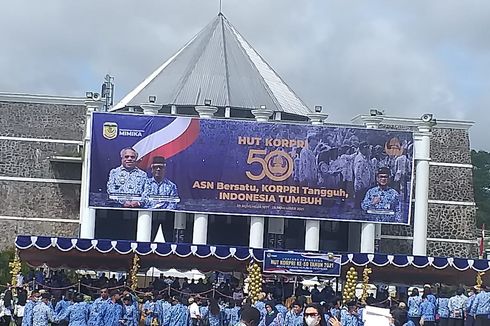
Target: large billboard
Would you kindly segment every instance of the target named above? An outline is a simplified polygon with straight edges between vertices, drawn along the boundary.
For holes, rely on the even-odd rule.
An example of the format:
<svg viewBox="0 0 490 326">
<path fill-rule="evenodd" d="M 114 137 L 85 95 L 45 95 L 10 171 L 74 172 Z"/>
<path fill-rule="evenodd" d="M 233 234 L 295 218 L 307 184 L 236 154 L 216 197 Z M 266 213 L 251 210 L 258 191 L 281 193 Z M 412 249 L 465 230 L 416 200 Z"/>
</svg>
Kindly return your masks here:
<svg viewBox="0 0 490 326">
<path fill-rule="evenodd" d="M 90 185 L 89 206 L 99 208 L 166 210 L 189 212 L 204 212 L 216 214 L 273 216 L 335 220 L 409 224 L 413 162 L 413 134 L 407 131 L 276 123 L 263 123 L 222 119 L 202 120 L 188 117 L 156 116 L 125 114 L 94 113 L 93 120 L 90 167 Z"/>
</svg>

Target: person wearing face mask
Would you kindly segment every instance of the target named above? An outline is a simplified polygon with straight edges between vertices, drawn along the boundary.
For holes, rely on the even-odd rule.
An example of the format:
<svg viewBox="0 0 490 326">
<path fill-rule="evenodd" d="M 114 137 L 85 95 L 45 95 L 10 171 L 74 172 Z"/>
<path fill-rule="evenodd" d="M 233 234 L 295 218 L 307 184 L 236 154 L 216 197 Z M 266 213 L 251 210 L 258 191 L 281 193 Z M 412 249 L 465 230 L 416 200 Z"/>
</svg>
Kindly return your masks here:
<svg viewBox="0 0 490 326">
<path fill-rule="evenodd" d="M 282 314 L 279 313 L 275 307 L 275 304 L 271 302 L 266 302 L 265 304 L 266 312 L 265 316 L 262 319 L 259 326 L 284 326 L 284 321 L 282 317 Z"/>
<path fill-rule="evenodd" d="M 311 304 L 307 305 L 304 311 L 304 317 L 303 326 L 325 326 L 326 324 L 325 320 L 323 316 L 323 311 L 319 305 L 314 304 Z"/>
</svg>

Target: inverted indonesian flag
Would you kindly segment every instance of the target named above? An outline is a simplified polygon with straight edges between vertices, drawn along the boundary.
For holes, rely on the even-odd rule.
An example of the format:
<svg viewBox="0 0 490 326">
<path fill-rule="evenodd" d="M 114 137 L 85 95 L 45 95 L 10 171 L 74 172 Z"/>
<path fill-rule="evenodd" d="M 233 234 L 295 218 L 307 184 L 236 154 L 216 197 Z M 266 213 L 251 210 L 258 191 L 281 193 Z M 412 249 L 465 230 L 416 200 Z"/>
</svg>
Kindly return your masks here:
<svg viewBox="0 0 490 326">
<path fill-rule="evenodd" d="M 162 156 L 167 159 L 177 154 L 192 145 L 199 135 L 199 120 L 197 119 L 182 117 L 177 117 L 169 124 L 151 133 L 136 143 L 133 147 L 139 155 L 140 159 L 139 167 L 145 170 L 149 167 L 154 156 Z"/>
</svg>

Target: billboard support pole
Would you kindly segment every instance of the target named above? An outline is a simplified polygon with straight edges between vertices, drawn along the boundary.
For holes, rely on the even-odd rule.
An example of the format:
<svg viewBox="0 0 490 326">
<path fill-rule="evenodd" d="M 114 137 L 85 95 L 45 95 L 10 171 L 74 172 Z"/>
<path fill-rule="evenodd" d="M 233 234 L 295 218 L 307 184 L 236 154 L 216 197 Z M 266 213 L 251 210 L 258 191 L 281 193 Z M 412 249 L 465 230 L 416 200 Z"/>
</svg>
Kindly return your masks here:
<svg viewBox="0 0 490 326">
<path fill-rule="evenodd" d="M 195 213 L 194 216 L 193 237 L 192 242 L 194 244 L 207 244 L 208 222 L 208 218 L 209 220 L 208 214 L 200 213 Z M 210 105 L 210 100 L 208 104 L 206 99 L 205 101 L 205 105 L 200 106 L 196 106 L 195 109 L 199 115 L 200 119 L 213 119 L 214 115 L 218 110 L 218 108 Z"/>
<path fill-rule="evenodd" d="M 259 216 L 251 216 L 250 219 L 249 247 L 254 248 L 264 248 L 264 237 L 265 221 L 265 217 Z M 256 121 L 264 123 L 268 122 L 270 117 L 272 116 L 273 112 L 272 110 L 268 109 L 264 106 L 259 107 L 261 108 L 250 111 L 255 117 Z"/>
<path fill-rule="evenodd" d="M 431 115 L 424 115 L 418 125 L 418 132 L 414 134 L 414 147 L 415 169 L 415 194 L 414 217 L 413 249 L 412 252 L 413 255 L 425 256 L 427 253 L 427 231 L 428 209 L 429 174 L 430 148 L 430 140 L 431 130 L 435 123 Z M 425 116 L 430 116 L 430 119 L 424 119 Z"/>
<path fill-rule="evenodd" d="M 306 251 L 319 251 L 320 239 L 320 220 L 314 219 L 309 219 L 305 221 L 305 242 L 304 247 Z M 328 114 L 324 113 L 320 112 L 313 112 L 308 115 L 308 117 L 312 125 L 319 126 L 324 125 L 324 121 L 328 118 Z M 317 107 L 321 110 L 323 108 Z"/>
<path fill-rule="evenodd" d="M 89 208 L 89 193 L 90 173 L 89 166 L 90 162 L 91 142 L 92 124 L 93 112 L 98 111 L 102 108 L 102 101 L 92 95 L 92 97 L 88 97 L 85 103 L 86 107 L 86 115 L 85 134 L 83 148 L 83 158 L 82 173 L 80 197 L 80 238 L 94 239 L 95 235 L 95 224 L 96 210 L 93 208 Z M 87 94 L 92 94 L 91 92 L 87 92 Z"/>
<path fill-rule="evenodd" d="M 362 223 L 361 228 L 360 251 L 362 253 L 374 253 L 375 251 L 376 225 L 373 223 Z M 366 116 L 362 119 L 367 129 L 377 129 L 382 121 L 384 119 L 380 116 L 377 115 L 373 116 Z"/>
</svg>

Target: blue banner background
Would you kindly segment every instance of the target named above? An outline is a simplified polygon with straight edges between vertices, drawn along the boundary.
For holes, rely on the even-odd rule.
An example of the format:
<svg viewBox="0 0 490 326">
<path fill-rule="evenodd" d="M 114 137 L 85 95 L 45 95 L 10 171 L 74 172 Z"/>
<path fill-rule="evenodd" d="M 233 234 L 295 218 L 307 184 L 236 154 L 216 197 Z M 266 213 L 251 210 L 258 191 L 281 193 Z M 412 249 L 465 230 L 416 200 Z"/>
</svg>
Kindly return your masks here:
<svg viewBox="0 0 490 326">
<path fill-rule="evenodd" d="M 408 131 L 318 126 L 280 123 L 259 123 L 251 121 L 217 120 L 193 120 L 199 124 L 198 136 L 188 148 L 167 159 L 166 177 L 177 185 L 180 202 L 171 210 L 190 212 L 204 212 L 222 214 L 280 216 L 334 220 L 363 221 L 404 224 L 409 224 L 411 186 L 412 186 L 413 157 L 412 152 L 413 134 Z M 359 200 L 351 186 L 336 174 L 322 173 L 334 166 L 342 168 L 339 160 L 341 148 L 349 148 L 351 156 L 355 156 L 357 148 L 365 142 L 373 154 L 382 149 L 386 165 L 393 165 L 396 158 L 386 154 L 386 145 L 389 139 L 397 138 L 404 148 L 407 162 L 406 177 L 399 186 L 405 189 L 404 196 L 400 201 L 400 211 L 396 214 L 370 214 L 360 208 Z M 126 147 L 132 147 L 139 141 L 172 123 L 177 117 L 95 113 L 93 117 L 91 156 L 89 206 L 101 208 L 119 207 L 108 199 L 107 190 L 107 182 L 110 170 L 121 165 L 120 150 Z M 304 141 L 313 134 L 319 144 L 315 150 L 315 164 L 319 175 L 326 174 L 323 178 L 319 177 L 312 183 L 298 180 L 298 167 L 295 161 L 292 175 L 285 180 L 279 182 L 271 180 L 266 175 L 262 180 L 253 181 L 246 176 L 245 171 L 249 171 L 256 176 L 262 169 L 259 163 L 248 164 L 249 150 L 264 150 L 268 153 L 275 150 L 281 150 L 287 153 L 298 152 L 298 149 L 279 146 L 265 146 L 265 139 L 271 138 Z M 257 185 L 258 191 L 253 194 L 274 196 L 277 201 L 245 201 L 220 199 L 220 191 L 216 189 L 218 181 L 228 184 Z M 302 186 L 308 186 L 313 189 L 327 189 L 336 190 L 343 189 L 346 195 L 333 198 L 321 198 L 321 204 L 279 203 L 278 195 L 318 198 L 302 193 Z M 300 194 L 265 192 L 260 188 L 264 186 L 283 185 L 298 187 Z M 117 123 L 118 133 L 114 139 L 108 139 L 103 136 L 104 122 Z M 256 142 L 252 145 L 239 144 L 238 137 L 261 138 L 261 142 Z M 214 182 L 213 189 L 204 189 L 196 188 L 196 181 Z M 375 164 L 370 157 L 371 170 L 365 171 L 374 181 Z M 120 130 L 134 130 L 133 134 L 122 134 Z M 229 193 L 251 193 L 244 191 L 225 191 Z M 152 177 L 148 167 L 143 166 L 148 176 Z M 376 186 L 372 181 L 370 186 Z"/>
</svg>

